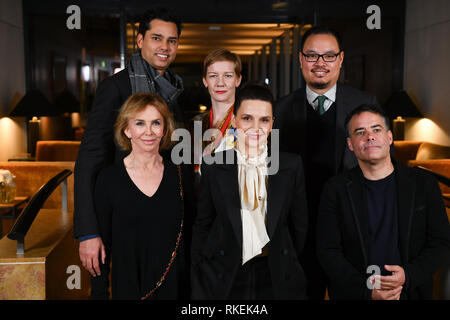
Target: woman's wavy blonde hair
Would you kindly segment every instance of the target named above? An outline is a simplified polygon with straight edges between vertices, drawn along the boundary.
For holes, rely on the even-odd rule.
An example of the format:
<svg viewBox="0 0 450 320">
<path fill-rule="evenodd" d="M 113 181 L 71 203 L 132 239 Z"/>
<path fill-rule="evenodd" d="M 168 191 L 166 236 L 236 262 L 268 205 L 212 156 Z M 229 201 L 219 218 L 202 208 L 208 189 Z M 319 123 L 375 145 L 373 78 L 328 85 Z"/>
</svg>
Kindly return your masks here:
<svg viewBox="0 0 450 320">
<path fill-rule="evenodd" d="M 166 103 L 160 96 L 154 93 L 146 93 L 140 92 L 132 95 L 127 99 L 119 111 L 119 113 L 114 126 L 114 133 L 115 141 L 122 150 L 127 151 L 131 151 L 132 148 L 130 140 L 123 131 L 127 128 L 129 121 L 135 117 L 137 113 L 144 111 L 149 106 L 153 107 L 162 115 L 164 126 L 164 133 L 160 143 L 160 151 L 169 149 L 172 145 L 171 137 L 175 128 L 173 116 Z"/>
</svg>

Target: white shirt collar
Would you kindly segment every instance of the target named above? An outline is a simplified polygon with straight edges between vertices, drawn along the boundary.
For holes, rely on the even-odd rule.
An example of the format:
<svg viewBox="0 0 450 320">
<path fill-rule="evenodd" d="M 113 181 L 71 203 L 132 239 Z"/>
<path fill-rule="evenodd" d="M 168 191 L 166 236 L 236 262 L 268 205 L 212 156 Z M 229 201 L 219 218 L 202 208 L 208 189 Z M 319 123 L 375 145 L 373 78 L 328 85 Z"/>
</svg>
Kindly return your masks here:
<svg viewBox="0 0 450 320">
<path fill-rule="evenodd" d="M 325 95 L 328 99 L 325 103 L 325 110 L 327 110 L 331 105 L 333 103 L 336 101 L 336 96 L 337 84 L 336 84 L 326 92 L 322 95 Z M 318 101 L 315 99 L 321 94 L 319 94 L 315 92 L 307 85 L 306 86 L 306 94 L 307 100 L 311 106 L 313 106 L 316 110 L 318 106 Z"/>
</svg>

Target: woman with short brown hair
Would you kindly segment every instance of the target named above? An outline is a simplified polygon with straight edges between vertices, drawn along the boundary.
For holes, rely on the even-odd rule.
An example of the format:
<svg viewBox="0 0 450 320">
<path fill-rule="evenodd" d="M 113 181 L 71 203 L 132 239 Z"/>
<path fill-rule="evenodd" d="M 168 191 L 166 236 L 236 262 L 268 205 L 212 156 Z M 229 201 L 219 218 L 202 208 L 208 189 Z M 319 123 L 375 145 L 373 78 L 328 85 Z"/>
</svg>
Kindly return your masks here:
<svg viewBox="0 0 450 320">
<path fill-rule="evenodd" d="M 192 266 L 191 270 L 192 292 L 191 297 L 196 300 L 296 300 L 305 298 L 306 280 L 301 263 L 301 259 L 307 231 L 307 209 L 303 167 L 301 159 L 298 155 L 280 152 L 274 148 L 269 157 L 268 140 L 274 120 L 272 108 L 273 102 L 272 94 L 266 85 L 248 84 L 241 89 L 236 98 L 233 123 L 237 133 L 237 139 L 234 148 L 219 152 L 202 164 L 198 208 L 193 225 L 191 255 Z M 224 161 L 212 161 L 220 158 Z"/>
</svg>

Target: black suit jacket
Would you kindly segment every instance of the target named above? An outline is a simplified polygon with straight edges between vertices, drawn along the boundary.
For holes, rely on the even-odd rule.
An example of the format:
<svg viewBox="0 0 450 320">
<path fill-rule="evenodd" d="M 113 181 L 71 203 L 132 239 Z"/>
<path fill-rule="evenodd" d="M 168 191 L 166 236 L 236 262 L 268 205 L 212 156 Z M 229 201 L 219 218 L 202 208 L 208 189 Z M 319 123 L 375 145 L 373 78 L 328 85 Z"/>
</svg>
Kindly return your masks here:
<svg viewBox="0 0 450 320">
<path fill-rule="evenodd" d="M 242 228 L 238 179 L 238 169 L 235 150 L 228 150 L 217 155 L 228 153 L 225 159 L 234 159 L 234 164 L 214 164 L 208 165 L 203 162 L 198 209 L 193 228 L 192 249 L 192 299 L 227 299 L 236 274 L 242 263 Z M 275 299 L 303 299 L 305 294 L 306 280 L 299 260 L 304 244 L 307 227 L 307 212 L 302 161 L 299 156 L 285 153 L 280 153 L 279 172 L 268 177 L 267 229 L 270 240 L 268 261 L 273 285 Z"/>
<path fill-rule="evenodd" d="M 114 159 L 123 159 L 125 153 L 116 148 L 113 137 L 114 135 L 113 128 L 120 108 L 125 101 L 132 93 L 131 86 L 127 69 L 124 69 L 116 74 L 107 78 L 99 84 L 96 94 L 92 109 L 89 114 L 89 118 L 79 151 L 74 172 L 74 236 L 77 237 L 88 235 L 98 234 L 99 232 L 94 206 L 93 199 L 95 180 L 100 169 L 113 163 Z"/>
<path fill-rule="evenodd" d="M 283 97 L 276 101 L 274 108 L 274 129 L 279 129 L 280 135 L 280 150 L 300 154 L 304 160 L 308 155 L 305 154 L 306 144 L 306 132 L 307 108 L 310 107 L 306 98 L 306 88 L 301 88 L 288 95 Z M 357 164 L 354 154 L 348 149 L 346 144 L 345 119 L 350 112 L 361 104 L 378 104 L 375 97 L 344 84 L 338 83 L 336 93 L 336 130 L 334 138 L 335 142 L 335 154 L 329 156 L 334 158 L 335 167 L 335 174 L 341 172 L 345 169 L 350 169 Z"/>
<path fill-rule="evenodd" d="M 358 165 L 352 170 L 339 175 L 330 180 L 325 186 L 320 205 L 317 229 L 317 251 L 320 263 L 330 278 L 329 294 L 331 299 L 362 299 L 370 297 L 370 292 L 367 288 L 366 281 L 371 274 L 365 272 L 368 265 L 369 239 L 369 222 L 363 199 L 363 175 Z M 450 229 L 439 187 L 434 178 L 424 171 L 417 168 L 410 168 L 394 162 L 398 193 L 399 248 L 403 267 L 407 278 L 403 291 L 409 299 L 432 299 L 432 275 L 441 266 L 445 265 L 450 255 Z"/>
</svg>

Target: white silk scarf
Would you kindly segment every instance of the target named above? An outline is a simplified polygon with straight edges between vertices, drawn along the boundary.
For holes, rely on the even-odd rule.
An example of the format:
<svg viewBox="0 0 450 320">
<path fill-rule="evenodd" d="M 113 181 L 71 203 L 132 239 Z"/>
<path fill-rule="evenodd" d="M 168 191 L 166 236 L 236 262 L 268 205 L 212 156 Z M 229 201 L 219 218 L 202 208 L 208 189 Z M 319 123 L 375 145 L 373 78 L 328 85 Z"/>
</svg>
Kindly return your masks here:
<svg viewBox="0 0 450 320">
<path fill-rule="evenodd" d="M 241 207 L 241 216 L 243 237 L 242 258 L 242 265 L 254 257 L 262 253 L 262 249 L 270 240 L 268 236 L 265 223 L 267 211 L 267 145 L 258 157 L 251 158 L 243 154 L 236 148 L 238 169 L 238 177 Z"/>
</svg>

